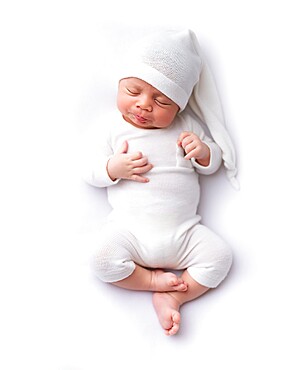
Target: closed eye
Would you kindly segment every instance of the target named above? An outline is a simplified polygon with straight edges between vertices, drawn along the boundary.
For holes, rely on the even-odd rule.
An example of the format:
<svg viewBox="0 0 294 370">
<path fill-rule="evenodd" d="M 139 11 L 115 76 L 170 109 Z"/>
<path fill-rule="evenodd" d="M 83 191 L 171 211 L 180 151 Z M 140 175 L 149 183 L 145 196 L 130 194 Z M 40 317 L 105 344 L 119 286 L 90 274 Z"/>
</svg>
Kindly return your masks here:
<svg viewBox="0 0 294 370">
<path fill-rule="evenodd" d="M 171 104 L 170 103 L 161 101 L 162 100 L 155 99 L 155 102 L 160 105 L 163 106 L 170 106 Z"/>
<path fill-rule="evenodd" d="M 136 90 L 127 88 L 126 88 L 127 92 L 131 94 L 132 95 L 136 95 L 140 93 Z"/>
</svg>

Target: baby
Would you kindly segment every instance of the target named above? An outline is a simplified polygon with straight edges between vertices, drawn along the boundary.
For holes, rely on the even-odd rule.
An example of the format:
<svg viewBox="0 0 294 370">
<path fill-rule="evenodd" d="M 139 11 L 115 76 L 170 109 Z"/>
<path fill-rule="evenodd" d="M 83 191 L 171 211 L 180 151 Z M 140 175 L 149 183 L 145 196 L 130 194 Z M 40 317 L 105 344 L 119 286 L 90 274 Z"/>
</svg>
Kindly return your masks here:
<svg viewBox="0 0 294 370">
<path fill-rule="evenodd" d="M 234 149 L 223 122 L 222 111 L 213 79 L 203 57 L 195 35 L 191 30 L 171 30 L 148 36 L 133 46 L 127 54 L 127 61 L 122 61 L 117 98 L 117 110 L 103 118 L 98 124 L 108 128 L 104 137 L 99 126 L 92 128 L 86 136 L 84 177 L 87 182 L 97 187 L 107 187 L 109 202 L 113 209 L 99 235 L 98 250 L 95 256 L 95 272 L 100 279 L 126 289 L 152 291 L 154 307 L 161 325 L 167 335 L 176 335 L 180 326 L 180 307 L 185 303 L 195 299 L 210 289 L 217 287 L 226 276 L 232 263 L 231 249 L 220 237 L 200 223 L 200 217 L 197 213 L 200 192 L 198 178 L 199 174 L 208 175 L 217 171 L 223 161 L 232 184 L 236 185 L 236 171 Z M 212 138 L 208 137 L 203 128 L 203 123 L 207 125 Z"/>
</svg>

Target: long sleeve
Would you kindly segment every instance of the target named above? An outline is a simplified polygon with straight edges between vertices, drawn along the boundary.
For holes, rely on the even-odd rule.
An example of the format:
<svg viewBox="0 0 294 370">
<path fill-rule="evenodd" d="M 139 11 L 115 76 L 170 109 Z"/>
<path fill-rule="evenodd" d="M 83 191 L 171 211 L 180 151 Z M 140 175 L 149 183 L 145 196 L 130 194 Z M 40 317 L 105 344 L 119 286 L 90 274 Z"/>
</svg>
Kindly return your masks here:
<svg viewBox="0 0 294 370">
<path fill-rule="evenodd" d="M 98 187 L 105 187 L 110 186 L 116 183 L 111 180 L 108 175 L 107 170 L 107 164 L 113 153 L 112 149 L 108 140 L 107 139 L 107 134 L 105 135 L 104 131 L 99 124 L 90 127 L 83 136 L 81 142 L 81 173 L 82 177 L 85 181 L 91 185 Z"/>
<path fill-rule="evenodd" d="M 218 170 L 222 163 L 222 152 L 219 146 L 208 136 L 206 134 L 203 128 L 199 122 L 197 117 L 187 108 L 182 114 L 182 118 L 184 119 L 188 126 L 190 131 L 194 133 L 199 136 L 200 140 L 204 142 L 208 146 L 210 150 L 210 162 L 208 166 L 203 166 L 196 162 L 197 161 L 193 158 L 190 160 L 198 173 L 204 175 L 209 175 L 214 173 Z"/>
</svg>

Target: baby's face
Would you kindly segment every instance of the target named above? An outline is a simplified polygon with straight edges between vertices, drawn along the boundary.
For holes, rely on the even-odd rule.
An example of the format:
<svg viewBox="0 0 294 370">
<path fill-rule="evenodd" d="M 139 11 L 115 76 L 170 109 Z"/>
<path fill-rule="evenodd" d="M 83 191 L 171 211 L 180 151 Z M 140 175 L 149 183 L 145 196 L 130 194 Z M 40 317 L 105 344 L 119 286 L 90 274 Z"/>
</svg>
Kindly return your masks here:
<svg viewBox="0 0 294 370">
<path fill-rule="evenodd" d="M 175 103 L 151 85 L 142 80 L 133 77 L 123 79 L 119 82 L 119 86 L 117 98 L 117 105 L 125 120 L 136 127 L 145 129 L 164 128 L 168 127 L 173 121 L 179 109 L 176 103 Z"/>
</svg>

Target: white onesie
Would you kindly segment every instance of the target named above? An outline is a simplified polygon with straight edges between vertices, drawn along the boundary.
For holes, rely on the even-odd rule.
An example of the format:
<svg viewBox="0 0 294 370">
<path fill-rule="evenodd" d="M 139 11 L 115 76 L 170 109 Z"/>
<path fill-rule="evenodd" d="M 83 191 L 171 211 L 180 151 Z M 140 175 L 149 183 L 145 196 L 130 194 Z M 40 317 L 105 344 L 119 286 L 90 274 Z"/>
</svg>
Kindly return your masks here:
<svg viewBox="0 0 294 370">
<path fill-rule="evenodd" d="M 161 129 L 144 129 L 135 127 L 124 120 L 119 112 L 103 117 L 86 135 L 84 150 L 84 177 L 87 182 L 97 187 L 107 187 L 109 202 L 113 209 L 109 217 L 109 221 L 100 234 L 99 247 L 95 260 L 95 267 L 98 277 L 105 281 L 112 282 L 124 279 L 134 272 L 135 263 L 150 268 L 187 269 L 192 277 L 201 284 L 210 287 L 216 287 L 225 277 L 231 265 L 231 250 L 218 236 L 199 223 L 200 217 L 197 213 L 200 192 L 198 178 L 198 174 L 212 174 L 218 169 L 222 161 L 220 148 L 206 136 L 202 127 L 186 110 L 185 111 L 177 115 L 171 126 Z M 145 176 L 149 178 L 148 184 L 123 179 L 113 182 L 108 175 L 106 169 L 109 158 L 117 152 L 125 140 L 128 140 L 128 153 L 141 152 L 154 167 Z M 211 157 L 209 166 L 205 167 L 193 160 L 185 160 L 184 151 L 177 144 L 177 139 L 183 131 L 191 131 L 198 135 L 210 148 Z M 103 134 L 102 126 L 107 128 Z"/>
</svg>

